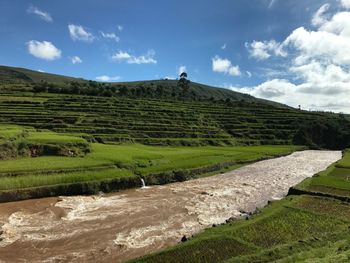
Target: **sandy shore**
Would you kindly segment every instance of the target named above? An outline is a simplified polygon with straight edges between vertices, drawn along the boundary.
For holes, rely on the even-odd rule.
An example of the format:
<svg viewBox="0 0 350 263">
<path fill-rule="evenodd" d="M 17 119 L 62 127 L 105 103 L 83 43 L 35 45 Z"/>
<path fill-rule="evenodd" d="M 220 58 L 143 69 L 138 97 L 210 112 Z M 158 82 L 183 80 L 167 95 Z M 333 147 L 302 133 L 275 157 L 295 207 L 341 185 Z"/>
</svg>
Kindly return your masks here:
<svg viewBox="0 0 350 263">
<path fill-rule="evenodd" d="M 232 217 L 241 217 L 241 211 L 252 212 L 258 207 L 262 207 L 270 200 L 279 199 L 286 195 L 290 187 L 320 171 L 341 158 L 341 151 L 303 151 L 284 157 L 258 162 L 224 174 L 185 182 L 147 188 L 130 190 L 110 195 L 47 198 L 0 204 L 0 262 L 122 262 L 176 244 L 183 235 L 190 236 L 214 224 L 219 224 Z"/>
</svg>

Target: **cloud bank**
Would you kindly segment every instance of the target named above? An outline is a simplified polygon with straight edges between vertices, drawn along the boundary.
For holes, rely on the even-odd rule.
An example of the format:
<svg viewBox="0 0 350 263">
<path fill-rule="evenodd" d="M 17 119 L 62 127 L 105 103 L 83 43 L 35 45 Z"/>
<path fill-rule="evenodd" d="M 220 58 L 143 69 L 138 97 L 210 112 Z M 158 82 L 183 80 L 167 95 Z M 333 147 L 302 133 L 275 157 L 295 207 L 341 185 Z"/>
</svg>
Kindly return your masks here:
<svg viewBox="0 0 350 263">
<path fill-rule="evenodd" d="M 282 77 L 282 73 L 279 75 L 283 78 L 278 78 L 278 71 L 274 79 L 269 79 L 265 82 L 254 87 L 239 87 L 231 86 L 230 88 L 236 91 L 245 92 L 257 97 L 273 100 L 296 107 L 299 105 L 306 109 L 319 110 L 326 110 L 350 112 L 350 51 L 350 12 L 346 10 L 342 10 L 335 13 L 329 13 L 330 5 L 326 4 L 321 6 L 314 14 L 310 23 L 310 28 L 301 27 L 297 28 L 286 37 L 281 43 L 274 40 L 255 41 L 246 44 L 246 46 L 251 58 L 258 60 L 266 60 L 273 57 L 279 57 L 284 64 L 285 74 L 292 76 L 287 79 Z M 350 8 L 350 0 L 340 1 L 342 7 Z"/>
</svg>

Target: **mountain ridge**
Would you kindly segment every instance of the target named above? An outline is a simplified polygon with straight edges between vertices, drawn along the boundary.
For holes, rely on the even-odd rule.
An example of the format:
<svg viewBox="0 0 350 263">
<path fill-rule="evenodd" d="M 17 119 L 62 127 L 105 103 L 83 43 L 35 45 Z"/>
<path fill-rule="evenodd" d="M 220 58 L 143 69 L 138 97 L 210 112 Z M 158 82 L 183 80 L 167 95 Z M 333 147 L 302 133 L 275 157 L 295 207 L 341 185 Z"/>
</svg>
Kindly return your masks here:
<svg viewBox="0 0 350 263">
<path fill-rule="evenodd" d="M 0 83 L 13 84 L 29 84 L 33 85 L 45 82 L 57 85 L 68 85 L 73 82 L 77 82 L 81 85 L 87 84 L 90 82 L 98 83 L 102 86 L 109 86 L 119 88 L 125 87 L 131 89 L 144 86 L 156 89 L 157 86 L 162 86 L 167 88 L 177 90 L 179 89 L 177 85 L 178 81 L 169 79 L 146 80 L 122 82 L 100 82 L 56 74 L 37 71 L 25 68 L 0 65 Z M 284 104 L 268 100 L 257 98 L 247 94 L 241 93 L 224 88 L 194 82 L 190 82 L 190 91 L 194 92 L 199 98 L 212 98 L 216 100 L 224 100 L 228 99 L 236 101 L 242 100 L 259 102 L 281 107 L 290 107 Z"/>
</svg>

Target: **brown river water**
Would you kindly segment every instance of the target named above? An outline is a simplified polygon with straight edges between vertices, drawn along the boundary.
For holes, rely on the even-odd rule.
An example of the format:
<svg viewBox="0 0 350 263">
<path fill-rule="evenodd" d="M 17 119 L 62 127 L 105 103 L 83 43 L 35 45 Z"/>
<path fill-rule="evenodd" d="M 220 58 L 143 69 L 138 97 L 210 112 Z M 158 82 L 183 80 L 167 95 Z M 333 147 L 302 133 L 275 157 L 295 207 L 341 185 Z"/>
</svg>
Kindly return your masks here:
<svg viewBox="0 0 350 263">
<path fill-rule="evenodd" d="M 231 218 L 240 218 L 243 211 L 252 212 L 258 207 L 263 207 L 268 201 L 283 198 L 290 187 L 324 169 L 332 163 L 341 158 L 341 151 L 302 151 L 283 157 L 257 162 L 224 174 L 179 183 L 135 189 L 107 195 L 46 198 L 0 204 L 0 262 L 122 262 L 177 244 L 184 235 L 189 237 L 214 224 L 220 224 Z"/>
</svg>

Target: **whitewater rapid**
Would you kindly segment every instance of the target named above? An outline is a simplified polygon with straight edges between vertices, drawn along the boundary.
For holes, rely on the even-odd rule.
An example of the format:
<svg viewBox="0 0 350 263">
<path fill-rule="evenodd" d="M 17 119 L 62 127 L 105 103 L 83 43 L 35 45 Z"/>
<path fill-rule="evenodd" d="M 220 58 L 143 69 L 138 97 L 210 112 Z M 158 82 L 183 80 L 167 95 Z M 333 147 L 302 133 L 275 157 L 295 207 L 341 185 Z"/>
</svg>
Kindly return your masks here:
<svg viewBox="0 0 350 263">
<path fill-rule="evenodd" d="M 258 162 L 224 174 L 184 182 L 146 188 L 129 190 L 109 195 L 79 196 L 40 199 L 0 204 L 0 262 L 121 262 L 159 250 L 175 244 L 185 235 L 189 237 L 214 224 L 220 224 L 231 218 L 240 218 L 242 211 L 252 212 L 258 207 L 263 207 L 268 201 L 283 198 L 287 193 L 289 188 L 320 171 L 341 158 L 341 151 L 302 151 L 283 157 Z"/>
</svg>

